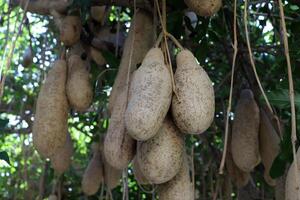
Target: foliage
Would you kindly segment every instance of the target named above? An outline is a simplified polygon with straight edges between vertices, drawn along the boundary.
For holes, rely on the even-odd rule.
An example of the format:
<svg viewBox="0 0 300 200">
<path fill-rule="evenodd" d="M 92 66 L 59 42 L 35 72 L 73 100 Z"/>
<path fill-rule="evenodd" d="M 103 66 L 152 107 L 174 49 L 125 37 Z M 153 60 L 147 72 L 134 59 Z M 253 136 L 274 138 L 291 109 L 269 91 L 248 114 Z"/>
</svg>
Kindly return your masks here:
<svg viewBox="0 0 300 200">
<path fill-rule="evenodd" d="M 40 177 L 46 176 L 45 191 L 45 197 L 50 194 L 53 181 L 57 176 L 49 165 L 49 161 L 42 160 L 33 147 L 31 130 L 34 117 L 36 99 L 41 85 L 53 61 L 60 55 L 62 47 L 58 40 L 58 33 L 53 21 L 52 17 L 27 13 L 28 20 L 17 39 L 12 61 L 4 89 L 4 95 L 0 104 L 0 199 L 34 199 L 38 194 Z M 215 120 L 210 129 L 201 135 L 187 137 L 186 142 L 187 150 L 189 154 L 193 153 L 197 199 L 210 199 L 217 188 L 217 180 L 223 181 L 223 177 L 217 174 L 223 148 L 224 118 L 229 93 L 230 81 L 230 74 L 233 52 L 232 46 L 233 40 L 233 1 L 223 0 L 223 7 L 215 16 L 207 18 L 185 14 L 186 9 L 183 0 L 167 1 L 169 7 L 167 24 L 168 30 L 173 35 L 181 42 L 183 46 L 193 51 L 198 60 L 207 72 L 214 83 L 216 98 L 216 113 Z M 276 112 L 284 123 L 284 131 L 281 143 L 281 151 L 275 161 L 271 171 L 272 178 L 282 176 L 292 159 L 290 136 L 290 109 L 288 93 L 288 83 L 286 63 L 281 38 L 279 11 L 276 0 L 253 2 L 249 8 L 249 28 L 252 47 L 258 72 L 269 99 Z M 82 174 L 87 164 L 91 154 L 90 145 L 106 132 L 109 122 L 107 111 L 108 97 L 115 77 L 123 48 L 115 53 L 115 47 L 110 47 L 102 52 L 108 63 L 107 67 L 93 64 L 91 71 L 95 94 L 93 104 L 89 112 L 82 114 L 71 111 L 69 118 L 69 130 L 75 143 L 75 150 L 72 167 L 63 176 L 63 188 L 65 199 L 84 199 L 83 193 L 80 188 Z M 238 36 L 239 48 L 233 96 L 233 106 L 237 101 L 241 88 L 252 88 L 261 107 L 266 103 L 261 97 L 251 69 L 245 38 L 243 19 L 243 2 L 238 0 Z M 285 7 L 287 28 L 289 35 L 290 50 L 296 94 L 296 108 L 300 108 L 300 58 L 300 24 L 299 5 L 287 0 Z M 8 7 L 8 0 L 0 0 L 0 44 L 1 70 L 5 63 L 12 41 L 16 39 L 16 28 L 20 24 L 23 11 L 18 7 Z M 106 24 L 114 32 L 119 24 L 122 34 L 126 35 L 130 20 L 133 13 L 132 9 L 113 6 Z M 263 168 L 260 164 L 252 175 L 260 194 L 264 194 L 266 198 L 274 196 L 274 190 L 265 183 L 262 175 Z M 134 180 L 131 169 L 129 169 L 129 187 L 130 199 L 151 199 L 152 195 L 144 192 Z M 85 16 L 82 23 L 87 23 L 90 1 L 75 0 L 71 8 L 75 9 L 79 7 Z M 26 69 L 22 64 L 22 59 L 25 49 L 30 45 L 34 52 L 34 63 Z M 113 191 L 114 199 L 121 199 L 123 189 L 122 184 Z M 300 115 L 298 111 L 296 120 L 300 125 Z M 98 194 L 88 199 L 97 199 Z M 233 193 L 235 199 L 237 189 Z"/>
</svg>

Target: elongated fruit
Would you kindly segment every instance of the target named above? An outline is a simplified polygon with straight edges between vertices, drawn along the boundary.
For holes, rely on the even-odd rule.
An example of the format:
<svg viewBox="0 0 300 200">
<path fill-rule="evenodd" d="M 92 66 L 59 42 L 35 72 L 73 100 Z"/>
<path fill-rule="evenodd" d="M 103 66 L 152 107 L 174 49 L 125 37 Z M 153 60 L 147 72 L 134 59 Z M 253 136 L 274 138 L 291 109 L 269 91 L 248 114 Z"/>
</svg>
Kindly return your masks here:
<svg viewBox="0 0 300 200">
<path fill-rule="evenodd" d="M 212 83 L 206 72 L 204 70 L 197 62 L 195 57 L 193 55 L 189 50 L 183 50 L 176 56 L 177 67 L 174 78 L 175 82 L 177 95 L 174 94 L 172 101 L 172 112 L 175 123 L 178 127 L 183 133 L 198 134 L 203 132 L 209 127 L 213 120 L 214 116 L 215 108 L 214 91 Z"/>
<path fill-rule="evenodd" d="M 300 175 L 300 155 L 300 151 L 298 147 L 296 158 L 297 160 L 297 164 L 298 166 L 296 170 L 295 167 L 295 162 L 294 160 L 288 171 L 285 187 L 285 200 L 299 200 L 300 198 L 300 189 L 299 191 L 300 185 L 300 181 L 299 183 Z M 297 176 L 296 174 L 297 172 Z M 298 181 L 297 179 L 298 177 Z"/>
<path fill-rule="evenodd" d="M 203 16 L 211 16 L 214 14 L 218 12 L 222 5 L 222 0 L 185 0 L 185 2 L 189 8 L 193 11 L 198 15 Z"/>
<path fill-rule="evenodd" d="M 246 89 L 241 92 L 240 98 L 235 109 L 235 115 L 233 123 L 232 135 L 231 150 L 233 159 L 235 163 L 241 170 L 245 172 L 249 172 L 253 170 L 255 166 L 259 164 L 260 160 L 259 149 L 259 140 L 258 135 L 259 131 L 260 115 L 259 109 L 254 98 L 252 91 L 248 89 Z"/>
<path fill-rule="evenodd" d="M 42 86 L 37 100 L 35 118 L 33 128 L 33 143 L 35 147 L 40 154 L 45 157 L 49 157 L 56 153 L 65 144 L 67 131 L 68 105 L 67 98 L 65 92 L 65 88 L 67 68 L 66 62 L 63 60 L 56 60 L 53 67 L 49 72 L 45 82 Z"/>
<path fill-rule="evenodd" d="M 135 72 L 130 85 L 130 96 L 125 116 L 125 124 L 129 135 L 135 139 L 141 141 L 147 140 L 155 135 L 160 127 L 169 109 L 172 96 L 172 83 L 170 73 L 167 67 L 164 63 L 164 59 L 163 54 L 160 48 L 152 48 L 145 57 L 141 66 Z"/>
</svg>

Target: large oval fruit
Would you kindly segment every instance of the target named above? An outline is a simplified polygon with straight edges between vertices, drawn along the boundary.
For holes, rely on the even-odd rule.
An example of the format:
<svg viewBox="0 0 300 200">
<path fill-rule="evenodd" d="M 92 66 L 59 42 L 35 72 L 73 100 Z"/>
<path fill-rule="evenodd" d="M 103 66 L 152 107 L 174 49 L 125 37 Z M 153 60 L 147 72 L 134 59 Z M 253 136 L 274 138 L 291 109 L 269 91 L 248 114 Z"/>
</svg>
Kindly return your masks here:
<svg viewBox="0 0 300 200">
<path fill-rule="evenodd" d="M 60 39 L 66 46 L 70 46 L 75 44 L 79 41 L 82 28 L 81 21 L 80 17 L 76 16 L 66 16 L 62 18 L 61 21 L 59 28 L 60 32 Z"/>
<path fill-rule="evenodd" d="M 258 165 L 260 161 L 259 148 L 259 139 L 258 135 L 259 131 L 260 115 L 259 109 L 254 98 L 252 91 L 248 89 L 246 89 L 241 92 L 240 98 L 235 109 L 235 115 L 233 123 L 232 134 L 231 150 L 233 159 L 235 163 L 242 171 L 247 172 L 252 171 L 254 167 Z"/>
<path fill-rule="evenodd" d="M 137 161 L 139 165 L 141 170 L 146 178 L 150 183 L 160 184 L 168 181 L 174 177 L 178 172 L 180 170 L 183 159 L 184 145 L 183 137 L 181 136 L 179 131 L 170 119 L 166 118 L 157 134 L 149 140 L 138 143 L 137 152 Z"/>
<path fill-rule="evenodd" d="M 132 162 L 132 166 L 133 172 L 135 178 L 138 183 L 138 184 L 142 185 L 146 185 L 150 183 L 149 182 L 141 170 L 136 158 L 134 158 Z"/>
<path fill-rule="evenodd" d="M 215 107 L 214 92 L 213 86 L 211 81 L 207 74 L 201 66 L 197 63 L 196 59 L 191 52 L 187 50 L 183 50 L 176 56 L 177 67 L 174 78 L 175 82 L 177 95 L 173 95 L 172 104 L 172 112 L 175 123 L 178 127 L 183 133 L 198 134 L 203 132 L 209 127 L 213 120 L 214 116 Z"/>
<path fill-rule="evenodd" d="M 271 121 L 268 117 L 264 110 L 261 110 L 260 115 L 260 121 L 259 142 L 259 147 L 261 158 L 263 164 L 265 169 L 264 174 L 264 178 L 267 183 L 272 186 L 276 186 L 276 180 L 271 178 L 271 176 L 269 175 L 273 162 L 277 156 L 280 150 L 280 139 L 276 132 L 276 130 L 273 126 Z"/>
<path fill-rule="evenodd" d="M 106 161 L 112 166 L 118 169 L 123 169 L 127 167 L 129 163 L 133 158 L 135 153 L 135 141 L 130 137 L 126 131 L 125 126 L 124 116 L 127 106 L 129 86 L 132 73 L 136 66 L 142 59 L 152 44 L 152 36 L 149 32 L 153 26 L 151 17 L 143 11 L 139 11 L 131 24 L 135 26 L 130 27 L 129 35 L 126 40 L 119 71 L 112 90 L 109 101 L 109 109 L 111 113 L 110 123 L 108 129 L 104 142 L 104 153 Z"/>
<path fill-rule="evenodd" d="M 124 86 L 128 86 L 127 80 L 128 74 L 130 75 L 137 67 L 142 61 L 148 51 L 152 46 L 154 41 L 153 32 L 153 23 L 152 16 L 145 11 L 141 10 L 136 12 L 136 17 L 132 20 L 130 29 L 127 37 L 125 41 L 122 57 L 117 76 L 114 82 L 112 90 L 109 99 L 109 103 L 108 107 L 109 113 L 112 113 L 113 108 L 116 103 L 115 102 L 120 92 L 124 90 Z"/>
<path fill-rule="evenodd" d="M 185 2 L 189 8 L 193 11 L 198 15 L 203 16 L 211 16 L 218 12 L 222 5 L 222 0 L 185 0 Z"/>
<path fill-rule="evenodd" d="M 296 172 L 297 174 L 298 179 L 299 179 L 300 179 L 300 151 L 298 147 L 296 158 L 297 160 L 297 169 L 295 169 L 295 164 L 294 160 L 288 171 L 287 178 L 286 176 L 285 193 L 285 200 L 299 200 L 300 198 L 300 181 L 298 180 L 298 184 L 296 178 Z"/>
<path fill-rule="evenodd" d="M 100 186 L 103 181 L 103 165 L 101 159 L 100 147 L 98 143 L 93 143 L 92 146 L 93 156 L 84 172 L 82 180 L 81 185 L 83 192 L 87 195 L 92 195 L 96 193 L 100 187 Z"/>
<path fill-rule="evenodd" d="M 65 144 L 67 131 L 68 108 L 68 104 L 67 99 L 65 92 L 65 86 L 67 74 L 67 66 L 65 60 L 56 60 L 53 67 L 49 72 L 45 82 L 42 86 L 38 97 L 36 107 L 36 111 L 33 128 L 33 143 L 35 147 L 40 154 L 45 157 L 50 157 L 58 151 Z"/>
<path fill-rule="evenodd" d="M 161 49 L 157 48 L 152 48 L 145 57 L 142 64 L 135 72 L 130 85 L 130 96 L 125 116 L 125 123 L 128 134 L 137 140 L 142 141 L 147 140 L 155 135 L 160 127 L 169 109 L 172 95 L 172 83 L 170 73 L 167 67 L 164 63 L 164 58 Z"/>
<path fill-rule="evenodd" d="M 191 178 L 190 173 L 189 166 L 186 158 L 184 161 L 181 166 L 180 170 L 176 176 L 172 179 L 166 183 L 159 185 L 158 190 L 158 195 L 160 200 L 194 200 L 194 190 L 192 180 L 192 176 Z"/>
<path fill-rule="evenodd" d="M 71 107 L 78 111 L 82 112 L 89 108 L 92 102 L 93 94 L 93 90 L 90 81 L 88 67 L 88 63 L 81 58 L 80 56 L 76 55 L 71 55 L 68 60 L 68 76 L 66 88 L 66 93 Z"/>
<path fill-rule="evenodd" d="M 50 158 L 52 166 L 54 170 L 61 174 L 65 172 L 70 166 L 71 162 L 71 158 L 73 153 L 73 145 L 71 137 L 69 133 L 68 132 L 66 139 L 65 145 L 55 154 Z"/>
</svg>

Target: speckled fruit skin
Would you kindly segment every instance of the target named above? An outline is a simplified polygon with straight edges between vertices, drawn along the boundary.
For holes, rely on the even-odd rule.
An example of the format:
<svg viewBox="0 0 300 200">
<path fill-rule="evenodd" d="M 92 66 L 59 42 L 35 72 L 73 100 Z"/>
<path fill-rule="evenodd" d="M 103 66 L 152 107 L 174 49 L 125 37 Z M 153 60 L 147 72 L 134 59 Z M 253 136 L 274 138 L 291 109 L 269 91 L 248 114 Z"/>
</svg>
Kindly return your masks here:
<svg viewBox="0 0 300 200">
<path fill-rule="evenodd" d="M 238 167 L 234 162 L 232 156 L 231 148 L 230 148 L 227 149 L 226 162 L 225 160 L 226 171 L 231 180 L 237 187 L 237 188 L 241 188 L 247 185 L 251 177 L 250 173 L 249 172 L 245 172 L 238 168 Z M 228 146 L 230 147 L 231 145 L 231 135 L 229 135 L 228 142 Z"/>
<path fill-rule="evenodd" d="M 82 112 L 86 111 L 88 109 L 92 102 L 93 96 L 93 91 L 92 86 L 90 82 L 88 66 L 88 62 L 82 60 L 80 56 L 76 55 L 71 55 L 68 60 L 68 76 L 66 88 L 66 93 L 71 107 L 77 111 Z"/>
<path fill-rule="evenodd" d="M 189 170 L 189 166 L 186 158 L 184 160 L 178 173 L 174 178 L 169 181 L 158 186 L 158 195 L 160 200 L 194 200 L 194 190 L 192 182 L 192 178 L 190 176 Z"/>
<path fill-rule="evenodd" d="M 198 15 L 203 16 L 211 16 L 218 12 L 222 5 L 222 0 L 185 0 L 186 5 L 193 11 Z"/>
<path fill-rule="evenodd" d="M 33 143 L 39 154 L 45 157 L 50 157 L 58 151 L 65 144 L 67 131 L 67 127 L 68 111 L 69 111 L 67 99 L 65 92 L 65 86 L 67 75 L 67 66 L 65 60 L 57 60 L 52 68 L 49 72 L 45 82 L 42 86 L 38 96 L 36 107 L 36 112 L 33 127 Z"/>
<path fill-rule="evenodd" d="M 160 127 L 170 107 L 172 95 L 172 83 L 170 73 L 167 67 L 164 63 L 164 59 L 163 54 L 160 48 L 152 48 L 145 57 L 142 64 L 135 72 L 130 85 L 130 96 L 125 116 L 125 124 L 129 135 L 133 138 L 139 141 L 144 141 L 149 139 L 155 135 Z"/>
<path fill-rule="evenodd" d="M 69 133 L 68 132 L 66 139 L 65 145 L 55 154 L 50 158 L 51 163 L 54 170 L 59 173 L 61 174 L 68 170 L 71 164 L 71 159 L 73 152 L 73 143 Z"/>
<path fill-rule="evenodd" d="M 251 172 L 254 168 L 254 167 L 258 165 L 260 161 L 259 148 L 259 136 L 260 112 L 258 107 L 255 101 L 252 91 L 248 89 L 246 89 L 241 92 L 240 98 L 235 109 L 235 114 L 233 123 L 232 134 L 231 150 L 233 159 L 235 163 L 242 171 L 247 172 Z"/>
<path fill-rule="evenodd" d="M 122 169 L 126 168 L 135 155 L 135 146 L 136 142 L 133 138 L 129 136 L 125 128 L 125 121 L 124 117 L 127 106 L 129 86 L 131 81 L 131 74 L 134 70 L 139 62 L 141 62 L 144 56 L 152 44 L 151 39 L 152 35 L 148 31 L 152 30 L 152 18 L 148 14 L 143 11 L 136 12 L 136 17 L 131 24 L 135 23 L 135 26 L 131 26 L 128 36 L 126 40 L 119 71 L 112 89 L 109 101 L 109 109 L 111 113 L 110 123 L 108 129 L 104 142 L 104 155 L 107 162 L 116 169 Z M 131 54 L 130 53 L 131 48 L 133 49 L 131 61 L 129 58 Z M 131 43 L 134 38 L 133 44 Z M 127 81 L 129 75 L 129 81 Z"/>
<path fill-rule="evenodd" d="M 137 66 L 142 62 L 146 54 L 153 45 L 154 40 L 153 33 L 153 23 L 152 16 L 148 13 L 142 10 L 138 10 L 136 14 L 136 18 L 132 20 L 131 25 L 135 24 L 135 26 L 132 26 L 129 31 L 128 36 L 125 41 L 122 57 L 117 76 L 114 82 L 113 87 L 109 99 L 109 103 L 108 108 L 109 112 L 111 114 L 117 98 L 118 100 L 118 95 L 124 90 L 124 86 L 126 86 L 128 73 L 131 75 L 132 72 L 136 70 Z M 132 56 L 130 60 L 131 52 L 132 50 Z"/>
<path fill-rule="evenodd" d="M 146 178 L 150 183 L 159 184 L 166 182 L 173 178 L 179 171 L 183 160 L 184 144 L 183 137 L 181 136 L 179 131 L 170 119 L 166 118 L 157 134 L 153 137 L 147 141 L 139 142 L 137 148 L 137 161 L 139 165 L 141 170 Z"/>
<path fill-rule="evenodd" d="M 212 122 L 214 118 L 215 107 L 214 92 L 213 86 L 211 81 L 207 74 L 201 66 L 197 63 L 196 59 L 193 55 L 189 50 L 183 50 L 176 56 L 177 67 L 174 78 L 176 87 L 177 97 L 174 93 L 172 101 L 172 113 L 174 121 L 178 128 L 184 133 L 194 134 L 198 134 L 203 132 L 209 127 Z"/>
<path fill-rule="evenodd" d="M 61 19 L 61 23 L 59 28 L 60 30 L 60 39 L 66 46 L 70 46 L 75 44 L 79 41 L 82 28 L 80 17 L 76 16 L 66 16 Z"/>
<path fill-rule="evenodd" d="M 146 185 L 150 183 L 149 182 L 145 176 L 144 176 L 142 171 L 141 170 L 136 158 L 134 158 L 132 162 L 132 168 L 135 179 L 138 183 L 138 184 L 142 185 Z"/>
<path fill-rule="evenodd" d="M 299 169 L 295 170 L 295 164 L 294 160 L 288 171 L 285 187 L 285 200 L 296 200 L 300 199 L 300 192 L 299 187 L 300 189 L 300 183 L 297 184 L 296 179 L 296 172 L 298 175 L 299 180 L 300 178 L 300 151 L 298 148 L 297 152 L 297 156 L 296 154 L 298 168 Z"/>
<path fill-rule="evenodd" d="M 92 19 L 93 19 L 98 22 L 101 23 L 104 17 L 105 13 L 105 6 L 92 6 L 90 10 L 90 12 Z"/>
<path fill-rule="evenodd" d="M 93 156 L 84 172 L 81 184 L 82 191 L 87 195 L 92 195 L 96 193 L 100 187 L 100 186 L 103 181 L 103 164 L 101 158 L 100 147 L 98 143 L 93 143 L 92 146 Z"/>
<path fill-rule="evenodd" d="M 267 183 L 272 186 L 276 186 L 276 180 L 271 178 L 269 174 L 272 166 L 273 162 L 277 156 L 280 150 L 280 139 L 276 132 L 276 131 L 267 115 L 265 111 L 261 110 L 260 115 L 260 121 L 259 142 L 259 147 L 261 158 L 263 164 L 265 169 L 264 174 L 264 178 Z"/>
</svg>

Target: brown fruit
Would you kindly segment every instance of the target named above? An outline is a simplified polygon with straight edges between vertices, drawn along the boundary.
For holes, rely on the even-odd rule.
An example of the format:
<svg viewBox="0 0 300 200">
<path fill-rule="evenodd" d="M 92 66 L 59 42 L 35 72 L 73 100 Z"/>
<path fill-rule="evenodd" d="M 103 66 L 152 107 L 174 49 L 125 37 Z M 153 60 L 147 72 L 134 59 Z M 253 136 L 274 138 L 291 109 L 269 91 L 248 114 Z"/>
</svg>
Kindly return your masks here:
<svg viewBox="0 0 300 200">
<path fill-rule="evenodd" d="M 88 165 L 83 175 L 81 185 L 83 192 L 87 195 L 92 195 L 96 193 L 100 187 L 100 186 L 103 181 L 103 162 L 102 164 L 101 158 L 100 147 L 98 143 L 93 143 L 92 146 L 93 156 Z"/>
<path fill-rule="evenodd" d="M 213 86 L 211 81 L 207 74 L 201 66 L 197 63 L 196 59 L 193 55 L 189 50 L 183 50 L 176 56 L 177 67 L 174 78 L 176 87 L 177 97 L 174 93 L 172 101 L 172 111 L 174 122 L 183 133 L 198 134 L 203 132 L 209 127 L 212 122 L 214 118 L 215 107 L 214 92 Z"/>
<path fill-rule="evenodd" d="M 184 145 L 183 137 L 181 136 L 179 131 L 170 119 L 166 118 L 157 134 L 149 140 L 138 143 L 137 152 L 137 161 L 139 165 L 141 170 L 146 178 L 150 183 L 160 184 L 168 181 L 172 179 L 179 171 L 181 167 L 183 159 Z"/>
<path fill-rule="evenodd" d="M 40 154 L 45 157 L 50 157 L 60 149 L 65 144 L 67 131 L 68 108 L 68 104 L 67 99 L 65 92 L 65 88 L 67 68 L 66 62 L 63 60 L 56 60 L 53 67 L 49 72 L 45 82 L 42 86 L 37 100 L 35 118 L 33 128 L 33 143 L 35 147 Z"/>
<path fill-rule="evenodd" d="M 64 12 L 70 4 L 71 1 L 69 0 L 36 0 L 32 1 L 30 0 L 27 7 L 27 11 L 30 12 L 39 14 L 43 15 L 47 15 L 51 13 L 49 12 L 54 9 L 60 12 Z M 17 3 L 24 9 L 28 1 L 29 0 L 16 0 Z"/>
<path fill-rule="evenodd" d="M 136 18 L 131 21 L 131 26 L 123 48 L 123 53 L 118 73 L 113 86 L 109 99 L 109 103 L 108 107 L 109 113 L 112 113 L 113 108 L 115 104 L 116 100 L 121 92 L 127 84 L 127 79 L 128 73 L 130 74 L 136 69 L 138 64 L 142 62 L 143 59 L 148 51 L 152 46 L 154 41 L 153 34 L 153 24 L 152 17 L 146 11 L 140 10 L 136 12 Z M 130 60 L 131 54 L 132 56 Z M 135 24 L 135 26 L 132 25 Z"/>
<path fill-rule="evenodd" d="M 96 21 L 100 23 L 101 23 L 104 17 L 105 13 L 105 6 L 92 6 L 90 12 L 92 18 Z"/>
<path fill-rule="evenodd" d="M 230 150 L 228 149 L 226 157 L 226 170 L 228 174 L 228 175 L 233 183 L 239 188 L 241 188 L 247 185 L 249 181 L 251 176 L 249 172 L 244 172 L 237 167 L 232 158 L 232 154 Z M 230 146 L 230 142 L 228 143 L 229 145 L 227 146 Z"/>
<path fill-rule="evenodd" d="M 105 59 L 100 51 L 93 47 L 90 47 L 90 55 L 93 61 L 98 65 L 103 65 L 107 63 Z"/>
<path fill-rule="evenodd" d="M 104 176 L 105 184 L 108 188 L 110 190 L 114 189 L 116 187 L 120 184 L 120 181 L 122 177 L 122 170 L 117 169 L 113 167 L 105 160 L 104 161 Z"/>
<path fill-rule="evenodd" d="M 233 159 L 235 163 L 241 170 L 245 172 L 249 172 L 253 170 L 255 166 L 259 164 L 260 160 L 259 149 L 259 140 L 258 135 L 259 131 L 260 115 L 259 109 L 255 101 L 252 91 L 248 89 L 246 89 L 241 92 L 240 98 L 235 109 L 235 115 L 233 123 L 232 135 L 231 150 Z"/>
<path fill-rule="evenodd" d="M 297 181 L 299 182 L 297 184 L 296 180 L 296 172 L 299 180 L 300 178 L 300 150 L 299 150 L 300 148 L 298 148 L 296 157 L 297 161 L 297 169 L 295 169 L 295 164 L 294 160 L 288 171 L 288 173 L 286 178 L 285 189 L 285 200 L 299 200 L 300 198 L 300 180 Z"/>
<path fill-rule="evenodd" d="M 22 62 L 24 67 L 26 68 L 30 66 L 32 64 L 33 60 L 33 55 L 32 51 L 30 47 L 26 48 L 24 53 L 23 56 L 23 62 Z"/>
<path fill-rule="evenodd" d="M 63 16 L 58 13 L 54 11 L 52 11 L 52 15 L 54 16 L 55 22 L 59 29 L 60 33 L 60 40 L 67 46 L 71 46 L 75 44 L 80 40 L 80 36 L 82 28 L 81 21 L 80 17 L 76 16 Z"/>
<path fill-rule="evenodd" d="M 264 174 L 264 178 L 267 183 L 272 186 L 276 186 L 276 180 L 272 179 L 269 174 L 270 172 L 271 167 L 280 150 L 280 139 L 277 134 L 276 131 L 267 115 L 264 110 L 261 110 L 260 115 L 260 121 L 259 142 L 259 147 L 261 158 L 263 164 L 265 169 Z"/>
<path fill-rule="evenodd" d="M 112 112 L 111 114 L 110 123 L 104 143 L 104 153 L 106 161 L 112 166 L 118 169 L 122 169 L 126 168 L 133 157 L 135 152 L 135 142 L 127 133 L 125 127 L 124 116 L 127 105 L 128 93 L 128 87 L 127 78 L 136 67 L 136 65 L 140 62 L 148 49 L 149 49 L 152 42 L 150 42 L 151 34 L 149 34 L 150 28 L 152 31 L 152 18 L 142 11 L 136 12 L 136 17 L 131 24 L 136 24 L 130 28 L 129 34 L 126 40 L 119 71 L 113 87 L 109 102 L 109 108 Z M 129 59 L 131 48 L 133 50 L 131 59 Z M 131 45 L 134 38 L 133 45 Z"/>
<path fill-rule="evenodd" d="M 77 55 L 72 55 L 68 60 L 68 76 L 66 88 L 66 93 L 71 107 L 78 111 L 82 112 L 88 109 L 92 102 L 93 94 L 93 90 L 90 81 L 88 67 L 88 62 L 81 59 L 81 57 Z"/>
<path fill-rule="evenodd" d="M 203 16 L 211 16 L 218 12 L 222 5 L 222 0 L 185 0 L 185 2 L 189 8 L 193 11 L 198 15 Z"/>
<path fill-rule="evenodd" d="M 177 175 L 172 179 L 169 182 L 159 185 L 158 191 L 158 195 L 160 200 L 194 200 L 194 190 L 192 182 L 192 177 L 190 177 L 189 168 L 188 164 L 187 159 L 184 159 L 184 162 L 182 162 L 181 167 Z"/>
<path fill-rule="evenodd" d="M 170 73 L 164 62 L 163 54 L 160 48 L 152 48 L 145 57 L 142 64 L 135 72 L 130 85 L 130 96 L 125 116 L 125 124 L 129 135 L 139 141 L 144 141 L 149 139 L 157 133 L 169 109 L 172 96 L 172 83 Z"/>
<path fill-rule="evenodd" d="M 71 164 L 71 159 L 73 152 L 73 145 L 71 137 L 69 133 L 68 132 L 66 139 L 65 145 L 60 149 L 59 149 L 57 153 L 53 155 L 50 159 L 54 170 L 61 174 L 68 170 Z"/>
<path fill-rule="evenodd" d="M 141 185 L 145 185 L 149 184 L 149 182 L 145 176 L 144 176 L 142 171 L 141 170 L 136 158 L 134 158 L 132 162 L 132 167 L 134 176 L 137 182 Z"/>
</svg>

